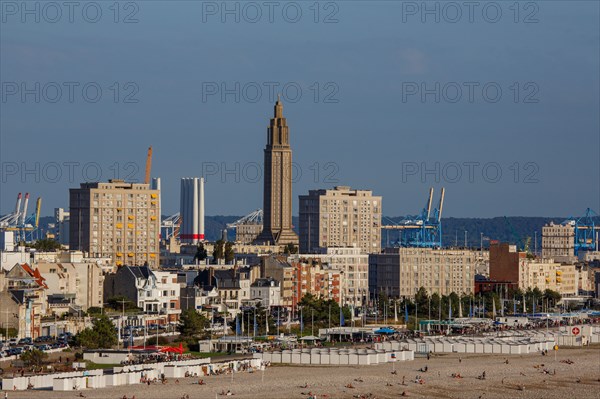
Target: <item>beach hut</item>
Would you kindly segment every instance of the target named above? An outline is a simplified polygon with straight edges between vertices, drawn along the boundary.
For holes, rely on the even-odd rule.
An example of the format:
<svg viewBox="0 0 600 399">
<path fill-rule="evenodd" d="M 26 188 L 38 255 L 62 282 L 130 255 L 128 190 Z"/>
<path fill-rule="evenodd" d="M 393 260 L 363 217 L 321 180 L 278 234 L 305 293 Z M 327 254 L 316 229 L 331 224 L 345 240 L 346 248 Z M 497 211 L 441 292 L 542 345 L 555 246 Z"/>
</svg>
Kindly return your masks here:
<svg viewBox="0 0 600 399">
<path fill-rule="evenodd" d="M 301 355 L 301 364 L 311 364 L 311 354 L 310 350 L 302 350 Z"/>
<path fill-rule="evenodd" d="M 280 351 L 275 351 L 271 353 L 271 362 L 274 363 L 282 363 L 282 352 Z"/>
<path fill-rule="evenodd" d="M 298 349 L 293 349 L 292 352 L 291 359 L 291 363 L 294 364 L 301 364 L 301 351 Z"/>
<path fill-rule="evenodd" d="M 57 378 L 53 380 L 53 390 L 56 391 L 71 391 L 73 390 L 73 386 L 71 378 Z M 3 381 L 3 388 L 4 390 L 8 389 L 4 386 L 4 379 Z"/>
<path fill-rule="evenodd" d="M 342 365 L 348 365 L 349 363 L 349 354 L 347 350 L 340 350 L 339 355 L 339 364 Z"/>
<path fill-rule="evenodd" d="M 292 363 L 292 351 L 287 349 L 281 352 L 281 362 L 284 363 L 288 363 L 286 364 Z"/>
<path fill-rule="evenodd" d="M 466 351 L 466 343 L 461 341 L 459 342 L 454 343 L 453 348 L 453 352 L 460 353 L 465 353 Z"/>
</svg>

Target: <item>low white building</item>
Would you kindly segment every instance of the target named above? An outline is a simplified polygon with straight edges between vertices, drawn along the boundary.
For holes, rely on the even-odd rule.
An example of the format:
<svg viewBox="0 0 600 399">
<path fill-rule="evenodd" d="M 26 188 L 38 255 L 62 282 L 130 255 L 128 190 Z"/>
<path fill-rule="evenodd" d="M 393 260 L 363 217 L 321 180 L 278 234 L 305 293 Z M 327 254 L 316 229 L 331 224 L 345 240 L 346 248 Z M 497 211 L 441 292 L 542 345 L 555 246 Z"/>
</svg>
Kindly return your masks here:
<svg viewBox="0 0 600 399">
<path fill-rule="evenodd" d="M 256 281 L 250 285 L 250 296 L 253 301 L 260 302 L 263 307 L 267 308 L 277 306 L 281 306 L 281 289 L 278 281 L 270 278 L 262 278 L 254 280 Z"/>
<path fill-rule="evenodd" d="M 180 285 L 177 281 L 177 275 L 173 273 L 157 271 L 153 271 L 147 266 L 123 266 L 118 269 L 116 273 L 106 275 L 104 287 L 104 298 L 108 299 L 112 297 L 125 296 L 135 303 L 137 307 L 142 309 L 149 314 L 166 315 L 169 322 L 177 321 L 181 312 L 180 305 Z"/>
</svg>

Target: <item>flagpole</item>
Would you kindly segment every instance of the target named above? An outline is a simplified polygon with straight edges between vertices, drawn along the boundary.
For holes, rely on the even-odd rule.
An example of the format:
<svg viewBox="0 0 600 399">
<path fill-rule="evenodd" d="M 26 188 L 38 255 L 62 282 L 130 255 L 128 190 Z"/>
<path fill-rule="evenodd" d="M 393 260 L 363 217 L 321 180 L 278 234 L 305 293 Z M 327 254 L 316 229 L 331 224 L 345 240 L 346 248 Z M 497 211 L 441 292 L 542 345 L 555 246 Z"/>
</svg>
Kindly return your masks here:
<svg viewBox="0 0 600 399">
<path fill-rule="evenodd" d="M 268 320 L 269 312 L 269 308 L 266 309 L 265 318 L 265 334 L 268 335 L 269 333 L 269 327 Z"/>
</svg>

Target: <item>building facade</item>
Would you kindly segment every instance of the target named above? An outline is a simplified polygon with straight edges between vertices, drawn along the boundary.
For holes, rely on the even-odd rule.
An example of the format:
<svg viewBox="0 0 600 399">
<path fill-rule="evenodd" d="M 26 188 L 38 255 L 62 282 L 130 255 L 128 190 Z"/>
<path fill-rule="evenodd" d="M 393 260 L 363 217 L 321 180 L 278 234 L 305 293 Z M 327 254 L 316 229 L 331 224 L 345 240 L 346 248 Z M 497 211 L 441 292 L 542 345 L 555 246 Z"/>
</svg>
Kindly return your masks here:
<svg viewBox="0 0 600 399">
<path fill-rule="evenodd" d="M 321 259 L 312 259 L 301 258 L 290 261 L 294 272 L 293 289 L 293 298 L 292 307 L 295 308 L 305 295 L 310 294 L 318 298 L 326 300 L 333 300 L 341 304 L 342 282 L 342 274 L 341 272 L 321 263 Z"/>
<path fill-rule="evenodd" d="M 579 279 L 575 264 L 563 264 L 556 262 L 551 259 L 538 259 L 534 260 L 525 258 L 520 261 L 519 274 L 519 288 L 524 291 L 528 289 L 532 289 L 537 288 L 542 291 L 549 289 L 558 292 L 564 297 L 569 297 L 578 295 L 578 287 Z"/>
<path fill-rule="evenodd" d="M 104 299 L 108 300 L 109 298 L 123 296 L 127 298 L 134 303 L 147 314 L 161 316 L 160 323 L 176 322 L 179 318 L 181 312 L 180 303 L 180 285 L 177 281 L 177 275 L 167 272 L 160 272 L 151 270 L 148 266 L 125 266 L 119 268 L 116 273 L 109 274 L 105 276 L 104 288 Z"/>
<path fill-rule="evenodd" d="M 542 227 L 542 258 L 549 259 L 553 259 L 558 262 L 566 262 L 564 263 L 574 262 L 576 259 L 574 247 L 575 245 L 575 238 L 574 226 L 567 224 L 558 224 L 550 223 Z"/>
<path fill-rule="evenodd" d="M 267 130 L 267 144 L 264 150 L 264 182 L 263 205 L 263 226 L 262 231 L 256 239 L 256 243 L 276 244 L 283 245 L 289 244 L 298 245 L 298 236 L 292 229 L 292 152 L 289 139 L 289 130 L 286 119 L 283 115 L 283 105 L 279 98 L 274 107 L 274 117 L 270 119 L 270 124 Z"/>
<path fill-rule="evenodd" d="M 392 298 L 413 297 L 422 286 L 430 294 L 437 293 L 441 295 L 448 295 L 453 292 L 459 295 L 464 294 L 472 294 L 474 290 L 474 278 L 478 252 L 469 250 L 453 249 L 407 248 L 387 248 L 380 254 L 369 254 L 369 288 L 371 295 L 376 295 L 383 291 Z"/>
<path fill-rule="evenodd" d="M 95 257 L 110 257 L 116 265 L 133 265 L 140 266 L 146 264 L 153 268 L 157 268 L 159 264 L 160 204 L 160 190 L 151 190 L 149 184 L 126 183 L 121 180 L 109 180 L 109 183 L 82 183 L 79 189 L 70 189 L 70 249 L 84 251 Z"/>
<path fill-rule="evenodd" d="M 340 294 L 342 304 L 349 304 L 358 307 L 366 306 L 369 299 L 369 282 L 368 278 L 369 264 L 369 255 L 363 252 L 361 248 L 344 247 L 344 248 L 330 248 L 321 248 L 320 254 L 302 254 L 298 257 L 309 259 L 319 259 L 322 263 L 330 268 L 341 272 L 341 285 L 342 290 Z"/>
<path fill-rule="evenodd" d="M 281 290 L 279 282 L 273 279 L 268 279 L 258 278 L 250 285 L 250 296 L 251 300 L 262 303 L 261 304 L 264 308 L 268 308 L 282 305 L 281 304 Z"/>
<path fill-rule="evenodd" d="M 382 196 L 373 196 L 371 190 L 354 190 L 346 186 L 338 186 L 331 190 L 310 190 L 308 195 L 300 195 L 299 215 L 300 253 L 314 253 L 325 247 L 356 247 L 367 253 L 378 253 L 381 249 L 381 234 Z"/>
<path fill-rule="evenodd" d="M 48 295 L 52 295 L 73 296 L 73 304 L 84 311 L 91 307 L 103 307 L 103 289 L 104 279 L 103 268 L 99 265 L 95 263 L 55 263 L 39 262 L 37 267 L 46 282 Z"/>
<path fill-rule="evenodd" d="M 243 223 L 236 226 L 236 244 L 246 245 L 254 242 L 262 231 L 263 225 L 258 223 Z"/>
<path fill-rule="evenodd" d="M 263 257 L 261 264 L 261 272 L 260 274 L 262 278 L 269 278 L 278 281 L 280 285 L 280 293 L 281 301 L 279 305 L 291 308 L 294 300 L 294 282 L 295 278 L 294 269 L 290 263 L 282 256 L 271 255 L 269 256 Z"/>
<path fill-rule="evenodd" d="M 526 257 L 526 253 L 517 251 L 516 245 L 511 245 L 507 243 L 501 243 L 497 241 L 490 241 L 489 258 L 489 276 L 490 280 L 510 282 L 513 283 L 518 284 L 519 280 L 519 261 Z"/>
</svg>

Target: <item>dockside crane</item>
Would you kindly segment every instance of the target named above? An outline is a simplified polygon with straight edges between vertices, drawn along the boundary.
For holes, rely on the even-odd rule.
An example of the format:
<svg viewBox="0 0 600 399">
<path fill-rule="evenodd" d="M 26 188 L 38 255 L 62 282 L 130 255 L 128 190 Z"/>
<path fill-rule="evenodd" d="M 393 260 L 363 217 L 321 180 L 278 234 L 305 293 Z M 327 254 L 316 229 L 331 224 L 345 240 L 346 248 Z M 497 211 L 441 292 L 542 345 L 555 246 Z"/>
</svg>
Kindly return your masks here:
<svg viewBox="0 0 600 399">
<path fill-rule="evenodd" d="M 434 191 L 433 187 L 430 189 L 428 199 L 425 207 L 421 212 L 421 214 L 412 216 L 410 215 L 405 217 L 399 222 L 388 225 L 382 225 L 382 229 L 389 230 L 398 230 L 400 234 L 398 245 L 405 247 L 442 248 L 442 225 L 441 221 L 445 196 L 445 188 L 442 187 L 438 207 L 432 210 L 433 197 Z"/>
<path fill-rule="evenodd" d="M 583 216 L 579 217 L 570 217 L 562 223 L 565 224 L 571 224 L 574 228 L 574 249 L 576 255 L 580 251 L 591 251 L 598 250 L 598 234 L 600 230 L 597 220 L 600 215 L 590 208 L 587 208 Z"/>
</svg>

